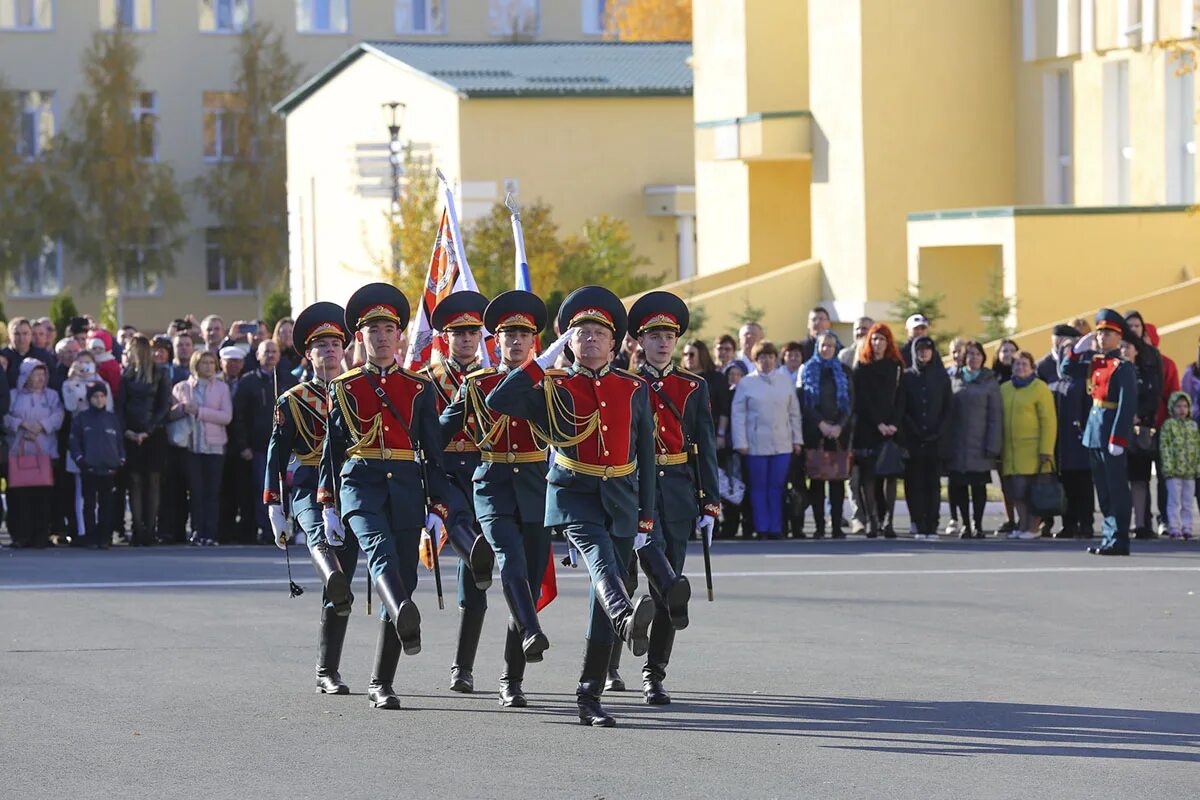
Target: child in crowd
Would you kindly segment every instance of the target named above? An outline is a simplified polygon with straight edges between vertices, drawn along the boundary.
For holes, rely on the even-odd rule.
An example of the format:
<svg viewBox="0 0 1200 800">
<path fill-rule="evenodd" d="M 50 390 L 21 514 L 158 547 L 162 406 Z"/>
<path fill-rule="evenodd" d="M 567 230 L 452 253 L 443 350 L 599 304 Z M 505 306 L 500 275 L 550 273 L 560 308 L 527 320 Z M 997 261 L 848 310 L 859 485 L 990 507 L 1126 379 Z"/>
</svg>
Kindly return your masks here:
<svg viewBox="0 0 1200 800">
<path fill-rule="evenodd" d="M 115 497 L 113 484 L 115 474 L 124 465 L 125 455 L 122 426 L 118 417 L 106 408 L 109 402 L 107 384 L 101 380 L 95 380 L 87 386 L 88 408 L 74 416 L 69 441 L 69 451 L 79 470 L 82 486 L 84 526 L 87 544 L 97 549 L 107 549 L 110 543 Z"/>
<path fill-rule="evenodd" d="M 1163 470 L 1167 485 L 1167 510 L 1168 532 L 1171 539 L 1192 539 L 1192 507 L 1195 491 L 1195 480 L 1200 477 L 1200 428 L 1192 418 L 1191 399 L 1186 393 L 1178 391 L 1171 395 L 1169 405 L 1171 416 L 1163 425 L 1160 434 L 1160 448 Z"/>
</svg>

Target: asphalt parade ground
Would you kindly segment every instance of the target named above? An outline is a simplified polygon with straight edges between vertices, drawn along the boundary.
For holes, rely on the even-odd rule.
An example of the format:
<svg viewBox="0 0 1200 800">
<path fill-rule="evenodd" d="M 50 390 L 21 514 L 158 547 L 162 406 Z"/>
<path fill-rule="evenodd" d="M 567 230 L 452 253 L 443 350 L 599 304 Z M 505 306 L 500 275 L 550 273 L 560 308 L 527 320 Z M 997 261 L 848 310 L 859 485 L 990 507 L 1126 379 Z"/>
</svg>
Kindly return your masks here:
<svg viewBox="0 0 1200 800">
<path fill-rule="evenodd" d="M 458 621 L 453 601 L 453 558 L 445 558 L 447 610 L 438 612 L 431 578 L 423 574 L 416 598 L 423 614 L 423 653 L 401 658 L 396 684 L 405 708 L 395 712 L 371 710 L 365 697 L 378 623 L 365 615 L 361 564 L 342 672 L 353 694 L 337 698 L 312 693 L 319 587 L 306 558 L 293 546 L 293 569 L 306 594 L 288 598 L 283 554 L 274 548 L 159 548 L 131 551 L 4 551 L 0 556 L 0 752 L 5 753 L 0 798 L 32 798 L 661 798 L 1000 798 L 1197 797 L 1200 786 L 1200 545 L 1137 541 L 1133 558 L 1088 557 L 1079 542 L 851 540 L 715 543 L 716 603 L 705 602 L 698 546 L 689 554 L 694 595 L 690 628 L 679 634 L 667 682 L 675 704 L 651 708 L 641 703 L 638 661 L 626 652 L 622 669 L 632 691 L 603 698 L 620 725 L 612 730 L 578 725 L 573 694 L 580 661 L 587 581 L 583 570 L 560 570 L 560 597 L 542 615 L 552 650 L 526 673 L 529 709 L 500 709 L 495 697 L 506 615 L 497 581 L 475 671 L 477 694 L 459 696 L 445 689 Z"/>
</svg>

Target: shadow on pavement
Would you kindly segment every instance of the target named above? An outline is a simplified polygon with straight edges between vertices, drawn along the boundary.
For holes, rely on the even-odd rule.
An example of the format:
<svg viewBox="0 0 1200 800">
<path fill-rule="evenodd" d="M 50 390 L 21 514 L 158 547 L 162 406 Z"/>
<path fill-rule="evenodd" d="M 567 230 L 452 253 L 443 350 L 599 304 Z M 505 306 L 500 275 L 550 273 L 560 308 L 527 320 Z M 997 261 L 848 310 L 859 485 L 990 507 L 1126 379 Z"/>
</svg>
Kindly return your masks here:
<svg viewBox="0 0 1200 800">
<path fill-rule="evenodd" d="M 844 749 L 929 755 L 1025 755 L 1200 762 L 1200 713 L 971 701 L 923 701 L 721 693 L 680 693 L 668 709 L 613 707 L 612 712 L 632 727 L 683 731 L 798 736 L 845 741 L 826 745 Z"/>
</svg>

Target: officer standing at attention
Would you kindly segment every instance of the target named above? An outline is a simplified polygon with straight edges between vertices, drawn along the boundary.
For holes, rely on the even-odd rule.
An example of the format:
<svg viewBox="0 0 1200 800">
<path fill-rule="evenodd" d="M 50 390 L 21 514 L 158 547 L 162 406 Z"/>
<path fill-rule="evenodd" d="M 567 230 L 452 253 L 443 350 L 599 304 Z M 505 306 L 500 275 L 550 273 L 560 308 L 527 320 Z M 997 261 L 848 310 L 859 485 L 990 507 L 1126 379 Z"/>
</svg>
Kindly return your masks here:
<svg viewBox="0 0 1200 800">
<path fill-rule="evenodd" d="M 566 332 L 541 357 L 513 371 L 485 398 L 488 407 L 499 413 L 530 421 L 539 440 L 557 449 L 549 471 L 545 523 L 565 534 L 586 561 L 592 579 L 590 619 L 577 699 L 581 724 L 610 727 L 617 723 L 600 705 L 614 632 L 640 658 L 648 649 L 648 630 L 655 613 L 653 600 L 644 595 L 631 602 L 622 582 L 624 567 L 630 560 L 635 536 L 653 531 L 656 493 L 655 448 L 647 384 L 633 373 L 609 367 L 614 346 L 625 335 L 626 313 L 617 295 L 600 286 L 584 286 L 569 294 L 559 309 L 559 329 Z M 548 370 L 568 342 L 577 358 L 569 371 Z"/>
<path fill-rule="evenodd" d="M 673 366 L 672 359 L 678 337 L 687 331 L 689 320 L 688 307 L 678 296 L 661 290 L 645 294 L 634 303 L 629 314 L 631 332 L 637 337 L 646 359 L 639 372 L 649 385 L 655 432 L 657 475 L 657 521 L 648 544 L 635 550 L 658 607 L 650 632 L 647 660 L 643 670 L 643 691 L 646 704 L 667 705 L 671 699 L 663 685 L 676 631 L 688 625 L 686 600 L 690 590 L 682 573 L 688 542 L 694 529 L 710 540 L 715 522 L 720 513 L 715 437 L 707 384 L 701 376 Z"/>
<path fill-rule="evenodd" d="M 1137 406 L 1137 378 L 1134 365 L 1121 359 L 1120 351 L 1121 340 L 1129 335 L 1123 316 L 1111 309 L 1100 309 L 1095 320 L 1095 329 L 1077 342 L 1063 369 L 1078 379 L 1089 381 L 1092 404 L 1081 441 L 1089 451 L 1093 480 L 1103 517 L 1102 540 L 1099 546 L 1088 547 L 1088 552 L 1104 556 L 1129 556 L 1129 529 L 1132 507 L 1126 454 Z"/>
<path fill-rule="evenodd" d="M 346 305 L 346 326 L 365 347 L 366 364 L 331 380 L 328 430 L 321 460 L 318 499 L 323 505 L 326 539 L 337 546 L 344 540 L 343 524 L 350 529 L 366 554 L 370 573 L 384 609 L 368 696 L 375 708 L 397 709 L 401 706 L 392 686 L 401 649 L 409 656 L 421 652 L 420 614 L 411 596 L 416 587 L 419 542 L 423 524 L 437 539 L 451 508 L 462 504 L 447 481 L 442 466 L 440 437 L 431 383 L 396 363 L 401 333 L 410 316 L 409 304 L 400 291 L 387 283 L 371 283 L 354 292 Z"/>
<path fill-rule="evenodd" d="M 548 312 L 542 300 L 530 292 L 515 290 L 502 293 L 486 306 L 483 316 L 484 326 L 498 336 L 502 361 L 500 367 L 477 370 L 466 377 L 455 401 L 440 415 L 444 435 L 465 431 L 478 448 L 482 462 L 474 473 L 474 507 L 485 536 L 495 550 L 500 569 L 501 586 L 511 614 L 504 650 L 505 668 L 500 678 L 499 700 L 502 707 L 527 707 L 522 685 L 527 662 L 541 662 L 549 643 L 538 621 L 536 606 L 550 555 L 550 531 L 545 524 L 547 452 L 536 440 L 529 421 L 496 413 L 487 407 L 485 398 L 510 371 L 524 366 L 532 353 L 537 334 L 544 328 Z"/>
<path fill-rule="evenodd" d="M 359 556 L 359 546 L 354 538 L 334 546 L 326 540 L 322 505 L 317 499 L 320 461 L 326 433 L 329 381 L 342 372 L 344 347 L 348 339 L 343 307 L 333 303 L 319 302 L 304 309 L 294 322 L 294 335 L 313 368 L 315 377 L 288 390 L 277 402 L 267 453 L 264 497 L 276 545 L 285 550 L 295 522 L 305 534 L 310 556 L 323 584 L 322 610 L 318 642 L 317 693 L 348 694 L 350 690 L 340 677 L 339 665 L 353 599 L 350 589 Z M 288 509 L 283 505 L 283 479 L 293 456 L 298 462 L 292 478 Z"/>
<path fill-rule="evenodd" d="M 469 434 L 459 426 L 442 428 L 443 462 L 449 481 L 469 500 L 461 512 L 457 511 L 448 529 L 448 540 L 460 558 L 457 578 L 460 624 L 454 663 L 450 670 L 450 690 L 469 694 L 474 691 L 473 668 L 487 607 L 485 590 L 491 586 L 494 554 L 471 511 L 472 478 L 480 463 L 479 448 Z M 435 393 L 435 410 L 440 414 L 453 402 L 468 374 L 478 369 L 484 310 L 488 302 L 484 296 L 475 291 L 459 291 L 444 298 L 433 311 L 430 323 L 444 338 L 450 349 L 449 357 L 435 360 L 418 373 L 431 382 Z"/>
</svg>

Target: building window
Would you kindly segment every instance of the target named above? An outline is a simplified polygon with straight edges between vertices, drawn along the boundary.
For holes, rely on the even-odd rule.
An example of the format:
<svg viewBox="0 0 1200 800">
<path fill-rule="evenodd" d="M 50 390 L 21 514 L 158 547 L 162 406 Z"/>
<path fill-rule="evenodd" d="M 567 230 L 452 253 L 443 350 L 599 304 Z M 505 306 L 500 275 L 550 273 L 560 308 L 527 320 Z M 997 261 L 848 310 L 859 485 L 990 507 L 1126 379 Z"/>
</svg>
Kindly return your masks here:
<svg viewBox="0 0 1200 800">
<path fill-rule="evenodd" d="M 605 33 L 607 25 L 608 0 L 582 0 L 582 33 L 593 35 L 601 35 Z"/>
<path fill-rule="evenodd" d="M 59 293 L 62 288 L 61 244 L 47 239 L 39 256 L 27 260 L 9 274 L 6 282 L 8 295 L 14 297 L 51 297 Z"/>
<path fill-rule="evenodd" d="M 241 142 L 238 133 L 239 122 L 243 111 L 243 104 L 239 94 L 228 92 L 203 92 L 203 141 L 204 159 L 211 161 L 229 160 L 243 155 Z"/>
<path fill-rule="evenodd" d="M 251 13 L 250 4 L 251 0 L 199 0 L 199 26 L 201 31 L 220 33 L 234 33 L 241 32 L 249 22 Z"/>
<path fill-rule="evenodd" d="M 1195 183 L 1196 177 L 1196 133 L 1195 80 L 1194 71 L 1178 69 L 1176 65 L 1168 61 L 1166 85 L 1166 153 L 1167 203 L 1192 204 L 1196 201 Z"/>
<path fill-rule="evenodd" d="M 0 0 L 0 30 L 46 31 L 53 28 L 53 0 Z"/>
<path fill-rule="evenodd" d="M 303 33 L 346 33 L 349 29 L 349 19 L 348 0 L 296 0 L 297 31 Z"/>
<path fill-rule="evenodd" d="M 102 28 L 111 29 L 120 26 L 133 31 L 149 31 L 153 29 L 153 0 L 100 0 L 100 15 Z"/>
<path fill-rule="evenodd" d="M 535 36 L 541 33 L 540 0 L 489 0 L 489 33 L 494 36 L 510 37 Z"/>
<path fill-rule="evenodd" d="M 140 244 L 126 246 L 122 248 L 125 261 L 125 271 L 120 282 L 122 292 L 131 295 L 160 295 L 162 290 L 158 274 L 147 262 L 150 255 L 161 250 L 159 232 L 153 229 L 148 231 L 146 241 Z"/>
<path fill-rule="evenodd" d="M 1117 32 L 1119 46 L 1128 47 L 1140 47 L 1143 43 L 1152 44 L 1155 40 L 1157 33 L 1157 0 L 1117 0 L 1118 6 L 1117 12 L 1118 18 Z"/>
<path fill-rule="evenodd" d="M 1196 22 L 1196 8 L 1197 4 L 1196 0 L 1178 0 L 1180 5 L 1179 18 L 1179 38 L 1188 39 L 1195 37 L 1198 34 L 1194 27 Z"/>
<path fill-rule="evenodd" d="M 1104 137 L 1105 165 L 1104 178 L 1105 202 L 1116 205 L 1128 205 L 1131 201 L 1131 170 L 1134 151 L 1131 142 L 1131 126 L 1129 96 L 1129 66 L 1127 60 L 1107 63 L 1104 68 Z"/>
<path fill-rule="evenodd" d="M 206 259 L 207 291 L 214 293 L 238 293 L 250 291 L 252 287 L 247 286 L 241 275 L 233 268 L 228 259 L 222 251 L 220 243 L 221 229 L 217 228 L 207 228 L 206 233 Z"/>
<path fill-rule="evenodd" d="M 1045 82 L 1045 149 L 1046 157 L 1045 174 L 1046 200 L 1048 204 L 1064 205 L 1073 203 L 1073 89 L 1070 69 L 1059 69 L 1047 74 Z"/>
<path fill-rule="evenodd" d="M 401 34 L 445 34 L 447 24 L 445 6 L 447 0 L 395 0 L 395 31 Z"/>
<path fill-rule="evenodd" d="M 55 134 L 54 93 L 46 91 L 19 92 L 20 122 L 20 136 L 17 141 L 18 155 L 28 159 L 40 157 L 50 145 Z"/>
<path fill-rule="evenodd" d="M 156 161 L 158 157 L 158 128 L 157 94 L 153 92 L 143 92 L 138 94 L 137 102 L 132 111 L 133 118 L 136 126 L 139 140 L 139 149 L 142 158 L 149 161 Z"/>
</svg>

